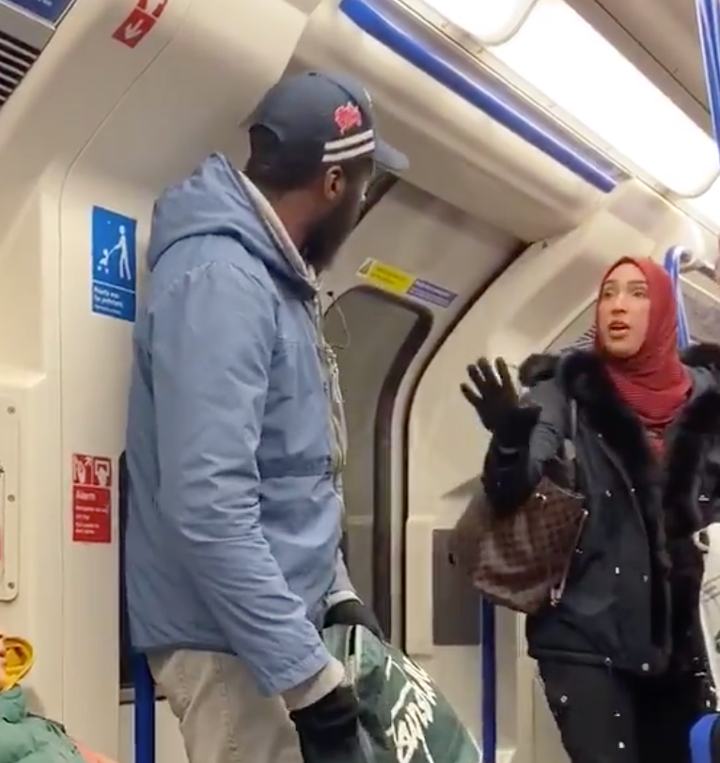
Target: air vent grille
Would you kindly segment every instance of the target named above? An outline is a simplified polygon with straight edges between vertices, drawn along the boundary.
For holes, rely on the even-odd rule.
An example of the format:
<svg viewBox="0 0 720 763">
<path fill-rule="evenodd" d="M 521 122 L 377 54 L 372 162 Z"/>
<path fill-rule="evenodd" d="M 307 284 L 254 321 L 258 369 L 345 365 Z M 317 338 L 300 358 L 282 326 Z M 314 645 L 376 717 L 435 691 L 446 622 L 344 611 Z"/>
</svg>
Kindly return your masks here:
<svg viewBox="0 0 720 763">
<path fill-rule="evenodd" d="M 7 101 L 40 55 L 40 50 L 32 47 L 5 33 L 0 30 L 0 110 Z"/>
</svg>

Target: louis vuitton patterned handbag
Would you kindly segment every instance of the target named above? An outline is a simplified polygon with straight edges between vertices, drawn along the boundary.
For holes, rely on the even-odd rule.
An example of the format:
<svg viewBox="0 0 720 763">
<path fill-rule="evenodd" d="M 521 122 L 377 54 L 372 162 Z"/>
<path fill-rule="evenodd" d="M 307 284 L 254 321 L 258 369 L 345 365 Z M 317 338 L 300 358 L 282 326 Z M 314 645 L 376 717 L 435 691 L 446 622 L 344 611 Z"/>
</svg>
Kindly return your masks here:
<svg viewBox="0 0 720 763">
<path fill-rule="evenodd" d="M 571 479 L 572 489 L 563 488 L 546 474 L 541 480 L 529 498 L 509 516 L 497 516 L 484 494 L 475 496 L 451 533 L 449 547 L 450 561 L 471 578 L 474 587 L 489 601 L 521 613 L 533 614 L 546 604 L 556 605 L 562 596 L 572 560 L 587 517 L 583 496 L 576 491 L 577 479 Z M 576 411 L 573 400 L 571 404 L 571 447 L 575 432 Z M 569 449 L 566 445 L 563 461 L 567 460 Z M 572 472 L 578 474 L 573 458 Z"/>
</svg>

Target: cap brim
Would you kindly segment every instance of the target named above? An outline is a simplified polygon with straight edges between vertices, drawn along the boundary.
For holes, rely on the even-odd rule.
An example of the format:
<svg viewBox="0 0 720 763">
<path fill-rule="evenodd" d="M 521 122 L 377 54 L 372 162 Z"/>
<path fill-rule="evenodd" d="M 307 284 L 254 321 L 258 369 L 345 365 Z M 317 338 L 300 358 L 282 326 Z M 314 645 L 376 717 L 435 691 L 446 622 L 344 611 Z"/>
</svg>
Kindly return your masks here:
<svg viewBox="0 0 720 763">
<path fill-rule="evenodd" d="M 409 168 L 409 161 L 406 155 L 391 146 L 385 142 L 376 138 L 376 144 L 374 154 L 374 161 L 383 169 L 395 173 L 401 173 L 405 171 Z"/>
</svg>

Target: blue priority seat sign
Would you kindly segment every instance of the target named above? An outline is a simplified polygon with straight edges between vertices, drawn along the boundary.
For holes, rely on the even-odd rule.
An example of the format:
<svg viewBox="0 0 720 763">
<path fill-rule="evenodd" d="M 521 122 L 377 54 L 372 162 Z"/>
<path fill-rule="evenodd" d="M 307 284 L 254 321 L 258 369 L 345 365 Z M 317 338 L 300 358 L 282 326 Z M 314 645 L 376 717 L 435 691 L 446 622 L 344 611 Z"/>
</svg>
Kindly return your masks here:
<svg viewBox="0 0 720 763">
<path fill-rule="evenodd" d="M 0 5 L 20 8 L 54 25 L 58 23 L 65 12 L 70 6 L 74 4 L 75 0 L 0 0 Z"/>
<path fill-rule="evenodd" d="M 92 210 L 91 225 L 91 285 L 92 313 L 130 322 L 135 321 L 137 284 L 137 220 L 95 205 Z"/>
</svg>

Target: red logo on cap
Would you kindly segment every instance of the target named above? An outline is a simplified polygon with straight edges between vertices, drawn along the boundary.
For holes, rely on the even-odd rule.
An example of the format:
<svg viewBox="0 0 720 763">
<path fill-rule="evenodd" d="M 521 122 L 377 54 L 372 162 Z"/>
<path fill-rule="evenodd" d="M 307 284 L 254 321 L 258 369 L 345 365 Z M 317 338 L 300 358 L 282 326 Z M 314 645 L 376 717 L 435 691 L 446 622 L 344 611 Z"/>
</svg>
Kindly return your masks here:
<svg viewBox="0 0 720 763">
<path fill-rule="evenodd" d="M 349 102 L 337 108 L 334 113 L 334 121 L 341 134 L 345 134 L 349 129 L 358 128 L 362 126 L 362 115 L 360 109 L 353 102 Z"/>
</svg>

